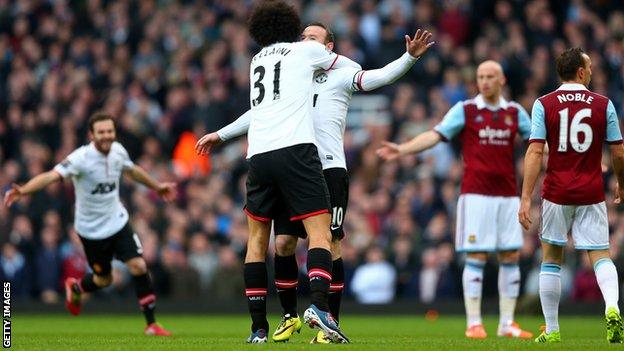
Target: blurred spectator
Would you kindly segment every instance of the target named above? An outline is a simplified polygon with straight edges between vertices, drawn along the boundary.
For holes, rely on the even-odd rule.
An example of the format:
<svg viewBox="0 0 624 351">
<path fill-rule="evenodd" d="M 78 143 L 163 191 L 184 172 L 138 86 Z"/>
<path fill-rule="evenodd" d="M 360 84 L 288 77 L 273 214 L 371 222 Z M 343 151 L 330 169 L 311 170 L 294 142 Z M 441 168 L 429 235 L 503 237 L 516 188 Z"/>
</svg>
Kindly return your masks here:
<svg viewBox="0 0 624 351">
<path fill-rule="evenodd" d="M 356 298 L 360 303 L 369 304 L 383 304 L 391 302 L 395 296 L 396 273 L 392 265 L 385 260 L 385 256 L 383 250 L 379 247 L 371 247 L 366 254 L 366 262 L 356 269 L 351 283 L 353 292 Z"/>
<path fill-rule="evenodd" d="M 200 233 L 196 233 L 190 238 L 189 259 L 189 265 L 199 274 L 199 282 L 200 288 L 203 293 L 208 293 L 214 277 L 219 264 L 218 258 L 211 245 L 204 234 Z"/>
<path fill-rule="evenodd" d="M 2 250 L 2 254 L 0 257 L 0 275 L 3 281 L 7 281 L 11 282 L 11 291 L 12 297 L 19 298 L 28 298 L 31 292 L 31 273 L 29 268 L 23 255 L 17 250 L 16 246 L 10 243 L 4 243 Z"/>
<path fill-rule="evenodd" d="M 50 226 L 46 226 L 41 233 L 41 244 L 36 256 L 37 288 L 43 301 L 47 303 L 55 303 L 58 299 L 57 291 L 61 285 L 61 273 L 62 261 L 58 244 L 59 234 L 57 229 Z"/>
<path fill-rule="evenodd" d="M 219 266 L 216 272 L 212 285 L 212 289 L 214 296 L 217 300 L 233 300 L 237 301 L 244 292 L 243 266 L 239 258 L 233 250 L 227 247 L 222 247 L 219 252 Z"/>
</svg>

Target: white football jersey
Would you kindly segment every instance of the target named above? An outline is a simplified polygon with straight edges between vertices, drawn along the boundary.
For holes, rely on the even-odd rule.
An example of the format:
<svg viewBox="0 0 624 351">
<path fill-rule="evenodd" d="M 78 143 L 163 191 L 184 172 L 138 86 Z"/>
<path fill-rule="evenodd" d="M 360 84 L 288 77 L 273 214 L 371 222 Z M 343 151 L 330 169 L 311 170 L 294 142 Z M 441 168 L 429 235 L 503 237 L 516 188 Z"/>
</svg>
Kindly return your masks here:
<svg viewBox="0 0 624 351">
<path fill-rule="evenodd" d="M 250 67 L 250 96 L 252 116 L 248 133 L 248 146 L 247 159 L 257 154 L 305 143 L 315 143 L 314 131 L 310 100 L 312 96 L 313 74 L 317 69 L 329 70 L 338 59 L 338 55 L 326 49 L 323 45 L 313 41 L 290 43 L 278 43 L 265 47 L 253 57 Z"/>
<path fill-rule="evenodd" d="M 316 137 L 316 142 L 323 169 L 334 168 L 346 168 L 346 161 L 343 141 L 346 125 L 346 118 L 353 92 L 359 90 L 355 81 L 356 74 L 362 70 L 353 67 L 348 67 L 327 71 L 319 71 L 315 73 L 314 78 L 313 96 L 312 100 L 314 125 Z"/>
<path fill-rule="evenodd" d="M 124 147 L 119 142 L 114 142 L 108 155 L 103 154 L 95 148 L 93 143 L 81 147 L 72 152 L 65 160 L 55 166 L 54 170 L 64 178 L 71 177 L 75 190 L 75 213 L 74 226 L 79 235 L 88 239 L 98 240 L 107 238 L 119 232 L 130 219 L 127 211 L 120 201 L 119 192 L 120 179 L 122 171 L 134 165 Z"/>
</svg>

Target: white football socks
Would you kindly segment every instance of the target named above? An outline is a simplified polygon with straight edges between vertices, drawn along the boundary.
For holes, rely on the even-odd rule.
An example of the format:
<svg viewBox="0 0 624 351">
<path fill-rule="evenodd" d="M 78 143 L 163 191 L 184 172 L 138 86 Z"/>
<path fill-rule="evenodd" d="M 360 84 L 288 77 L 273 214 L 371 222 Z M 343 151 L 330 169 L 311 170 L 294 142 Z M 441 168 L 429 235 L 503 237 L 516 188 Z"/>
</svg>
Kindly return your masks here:
<svg viewBox="0 0 624 351">
<path fill-rule="evenodd" d="M 618 301 L 619 293 L 618 280 L 618 276 L 616 268 L 611 259 L 607 258 L 603 258 L 594 263 L 594 269 L 596 278 L 605 302 L 605 313 L 608 308 L 615 308 L 619 313 Z"/>
<path fill-rule="evenodd" d="M 499 296 L 499 305 L 500 315 L 499 326 L 505 326 L 511 324 L 514 320 L 514 313 L 517 299 L 519 295 L 520 285 L 520 270 L 517 263 L 509 264 L 502 263 L 499 268 L 498 282 Z"/>
<path fill-rule="evenodd" d="M 546 333 L 559 330 L 558 317 L 558 310 L 561 293 L 560 265 L 549 263 L 542 263 L 539 278 L 539 294 L 546 325 Z"/>
<path fill-rule="evenodd" d="M 481 303 L 483 279 L 483 270 L 485 265 L 485 261 L 468 258 L 465 265 L 462 275 L 464 299 L 467 317 L 467 325 L 468 327 L 482 323 L 481 314 Z"/>
</svg>

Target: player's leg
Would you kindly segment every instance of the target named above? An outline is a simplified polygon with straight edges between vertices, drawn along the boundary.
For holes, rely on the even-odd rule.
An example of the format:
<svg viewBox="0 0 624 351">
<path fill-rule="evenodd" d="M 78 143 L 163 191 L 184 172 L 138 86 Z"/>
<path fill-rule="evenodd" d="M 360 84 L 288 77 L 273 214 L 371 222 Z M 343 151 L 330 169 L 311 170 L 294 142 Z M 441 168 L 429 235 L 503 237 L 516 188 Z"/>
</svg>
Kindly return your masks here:
<svg viewBox="0 0 624 351">
<path fill-rule="evenodd" d="M 534 337 L 532 333 L 521 329 L 518 323 L 515 322 L 514 315 L 517 299 L 519 295 L 520 285 L 519 253 L 516 249 L 512 251 L 503 251 L 498 253 L 499 265 L 498 283 L 499 297 L 499 305 L 500 315 L 499 324 L 497 332 L 497 336 L 513 337 L 526 339 Z"/>
<path fill-rule="evenodd" d="M 532 333 L 521 329 L 518 323 L 515 322 L 514 315 L 516 304 L 520 291 L 520 284 L 521 278 L 519 264 L 520 255 L 518 249 L 523 246 L 523 239 L 522 230 L 517 218 L 517 214 L 519 210 L 519 199 L 516 197 L 498 197 L 497 234 L 497 243 L 499 267 L 498 282 L 500 316 L 497 336 L 514 337 L 528 339 L 533 337 Z"/>
<path fill-rule="evenodd" d="M 266 309 L 266 301 L 268 282 L 268 277 L 266 263 L 266 253 L 268 248 L 270 231 L 270 222 L 257 220 L 248 216 L 249 236 L 245 261 L 244 271 L 245 291 L 247 298 L 249 311 L 252 321 L 251 329 L 252 333 L 246 342 L 253 343 L 263 343 L 267 341 L 267 335 L 269 328 Z"/>
<path fill-rule="evenodd" d="M 546 328 L 541 335 L 536 338 L 536 342 L 556 342 L 560 341 L 560 336 L 558 320 L 558 312 L 561 293 L 561 284 L 560 273 L 563 256 L 563 246 L 552 244 L 542 240 L 542 249 L 543 255 L 540 274 L 539 275 L 539 295 L 543 313 L 545 320 Z"/>
<path fill-rule="evenodd" d="M 345 277 L 344 266 L 341 256 L 341 239 L 337 237 L 334 237 L 331 244 L 332 264 L 332 280 L 330 286 L 328 301 L 330 311 L 333 317 L 339 322 L 342 293 L 344 288 L 344 281 Z"/>
<path fill-rule="evenodd" d="M 467 253 L 466 260 L 462 276 L 463 290 L 464 300 L 467 319 L 467 329 L 465 333 L 466 337 L 479 339 L 486 338 L 487 334 L 483 326 L 481 314 L 481 308 L 482 292 L 484 269 L 487 258 L 487 253 L 481 252 Z"/>
<path fill-rule="evenodd" d="M 607 340 L 612 343 L 622 343 L 624 340 L 624 325 L 620 313 L 618 302 L 619 296 L 618 275 L 617 270 L 610 257 L 609 250 L 587 250 L 589 257 L 593 265 L 597 281 L 603 296 L 605 303 L 605 316 L 607 324 Z"/>
<path fill-rule="evenodd" d="M 344 265 L 341 256 L 341 241 L 345 235 L 343 226 L 347 211 L 349 195 L 349 177 L 346 168 L 330 168 L 323 171 L 330 196 L 332 218 L 330 227 L 332 236 L 331 248 L 332 260 L 332 278 L 328 300 L 330 312 L 338 323 L 340 316 L 340 309 L 345 276 L 344 271 Z"/>
<path fill-rule="evenodd" d="M 283 309 L 284 315 L 297 316 L 297 296 L 298 274 L 298 265 L 295 254 L 295 251 L 299 237 L 290 235 L 281 234 L 275 236 L 275 282 L 281 305 Z"/>
<path fill-rule="evenodd" d="M 275 168 L 272 157 L 273 152 L 253 156 L 249 161 L 249 171 L 246 186 L 246 204 L 244 210 L 248 217 L 249 235 L 245 260 L 244 277 L 248 307 L 252 322 L 251 333 L 247 340 L 248 343 L 266 343 L 269 326 L 266 310 L 266 301 L 268 282 L 268 277 L 266 263 L 266 254 L 268 247 L 273 211 L 279 199 L 279 195 L 270 174 Z"/>
<path fill-rule="evenodd" d="M 556 204 L 544 199 L 542 200 L 540 234 L 542 253 L 542 260 L 541 269 L 539 277 L 539 294 L 546 325 L 546 329 L 534 340 L 537 342 L 558 342 L 561 340 L 558 321 L 558 311 L 561 294 L 561 281 L 560 277 L 561 263 L 563 259 L 563 249 L 567 243 L 567 234 L 572 227 L 574 212 L 574 207 Z"/>
<path fill-rule="evenodd" d="M 148 272 L 147 265 L 142 256 L 143 251 L 139 236 L 132 229 L 128 222 L 122 230 L 112 237 L 115 257 L 125 263 L 132 278 L 140 308 L 146 321 L 146 327 L 143 333 L 147 335 L 164 336 L 169 336 L 172 334 L 156 323 L 155 313 L 156 301 L 156 297 L 151 279 Z"/>
<path fill-rule="evenodd" d="M 596 278 L 605 302 L 605 316 L 607 323 L 607 341 L 614 343 L 622 343 L 624 340 L 624 328 L 618 305 L 619 294 L 618 275 L 616 268 L 610 257 L 609 248 L 609 240 L 607 212 L 605 202 L 597 204 L 577 207 L 575 213 L 575 221 L 572 229 L 572 233 L 576 249 L 586 249 L 595 272 Z"/>
<path fill-rule="evenodd" d="M 284 342 L 289 340 L 293 333 L 300 332 L 303 324 L 297 313 L 297 301 L 298 267 L 295 252 L 299 237 L 306 238 L 305 229 L 300 221 L 293 222 L 289 220 L 287 212 L 282 206 L 274 221 L 275 241 L 275 283 L 278 295 L 283 311 L 283 317 L 274 332 L 272 337 L 275 342 Z"/>
<path fill-rule="evenodd" d="M 487 259 L 487 253 L 496 250 L 496 221 L 492 218 L 491 213 L 495 213 L 496 207 L 491 197 L 474 194 L 463 194 L 458 198 L 456 236 L 456 252 L 461 253 L 466 253 L 466 260 L 462 276 L 463 292 L 467 321 L 466 337 L 478 339 L 486 338 L 487 334 L 482 324 L 481 309 L 483 278 L 484 269 Z"/>
<path fill-rule="evenodd" d="M 66 307 L 72 315 L 78 315 L 81 310 L 81 298 L 83 293 L 91 293 L 108 286 L 112 283 L 111 264 L 113 253 L 112 239 L 108 238 L 101 240 L 91 240 L 80 237 L 90 267 L 93 273 L 87 273 L 81 279 L 69 278 L 65 279 Z"/>
<path fill-rule="evenodd" d="M 309 238 L 309 247 L 307 260 L 308 276 L 310 280 L 311 306 L 304 312 L 304 319 L 308 324 L 318 327 L 328 333 L 331 339 L 337 342 L 348 342 L 347 338 L 342 334 L 337 324 L 329 312 L 328 299 L 332 267 L 330 222 L 332 218 L 329 214 L 330 203 L 329 194 L 322 170 L 317 148 L 312 144 L 300 144 L 281 150 L 279 160 L 280 164 L 277 171 L 277 182 L 291 216 L 290 221 L 302 220 Z"/>
</svg>

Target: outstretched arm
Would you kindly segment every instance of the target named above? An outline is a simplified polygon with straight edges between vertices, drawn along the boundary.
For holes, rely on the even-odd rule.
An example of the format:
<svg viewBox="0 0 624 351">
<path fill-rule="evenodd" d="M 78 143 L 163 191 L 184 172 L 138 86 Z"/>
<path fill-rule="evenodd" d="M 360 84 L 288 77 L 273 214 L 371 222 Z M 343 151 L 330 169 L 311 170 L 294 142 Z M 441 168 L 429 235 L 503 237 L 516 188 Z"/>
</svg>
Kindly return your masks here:
<svg viewBox="0 0 624 351">
<path fill-rule="evenodd" d="M 176 184 L 172 182 L 165 182 L 161 183 L 157 181 L 148 174 L 144 169 L 137 165 L 133 165 L 133 166 L 126 169 L 127 174 L 135 181 L 140 183 L 155 191 L 160 195 L 162 199 L 168 202 L 175 200 L 176 196 Z"/>
<path fill-rule="evenodd" d="M 398 144 L 386 141 L 382 141 L 382 146 L 377 151 L 377 155 L 386 161 L 390 161 L 395 160 L 402 156 L 414 153 L 419 153 L 432 147 L 442 140 L 442 137 L 437 131 L 431 130 L 420 134 L 409 141 L 401 144 Z"/>
<path fill-rule="evenodd" d="M 51 170 L 52 171 L 45 172 L 36 176 L 30 180 L 24 185 L 20 186 L 16 184 L 12 184 L 12 188 L 5 193 L 4 198 L 4 202 L 5 206 L 9 207 L 15 202 L 19 200 L 23 195 L 27 195 L 38 191 L 55 182 L 59 181 L 63 178 L 57 171 Z"/>
<path fill-rule="evenodd" d="M 362 91 L 370 91 L 393 83 L 404 75 L 413 65 L 435 42 L 430 41 L 432 34 L 425 30 L 418 29 L 412 40 L 409 35 L 405 35 L 406 45 L 406 53 L 396 60 L 389 63 L 382 68 L 373 70 L 361 71 L 354 76 L 353 83 L 354 89 Z"/>
</svg>

